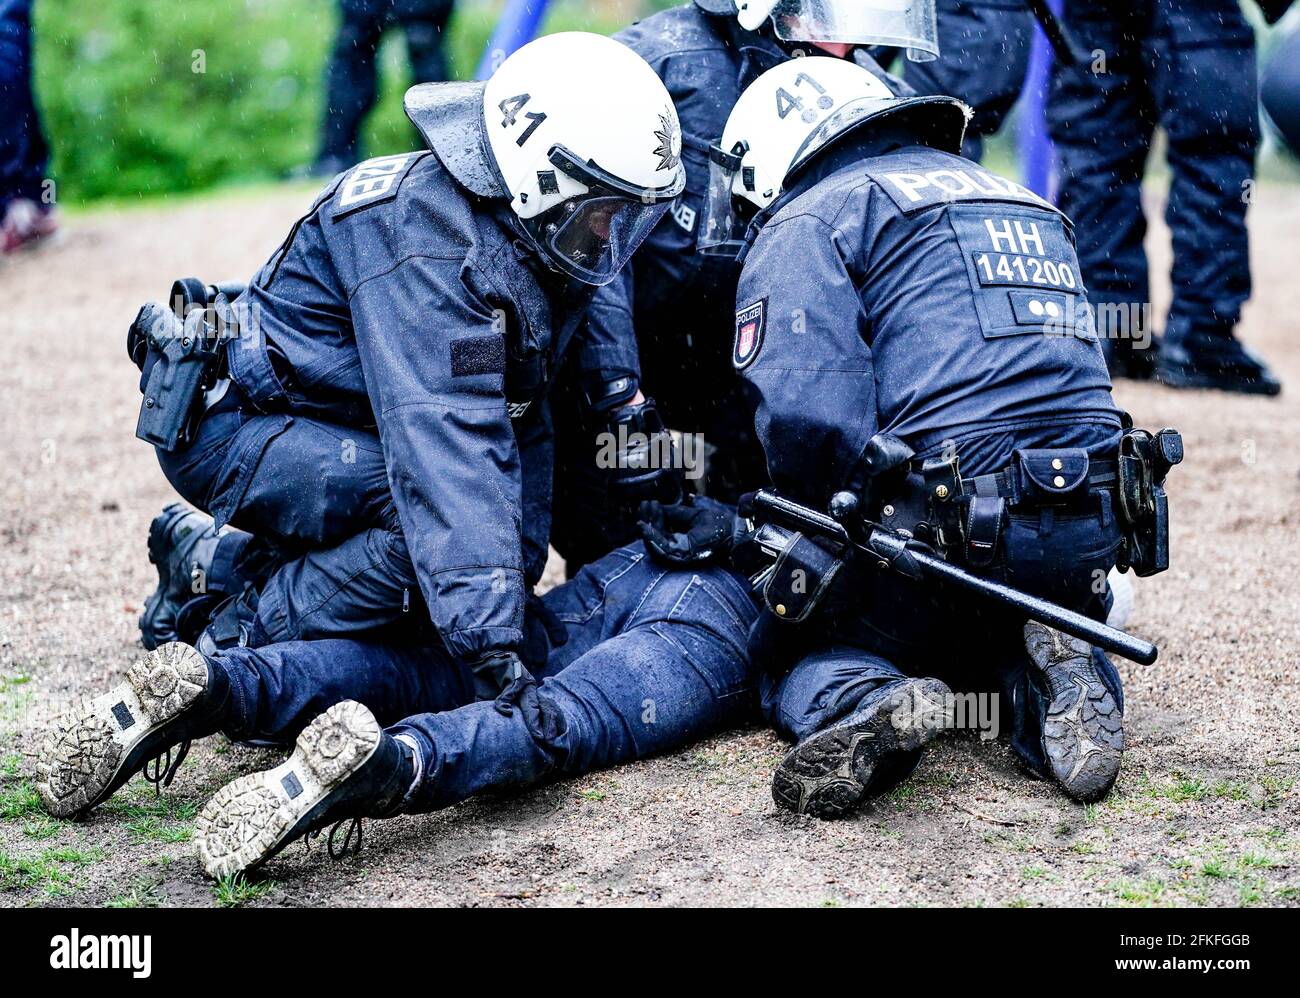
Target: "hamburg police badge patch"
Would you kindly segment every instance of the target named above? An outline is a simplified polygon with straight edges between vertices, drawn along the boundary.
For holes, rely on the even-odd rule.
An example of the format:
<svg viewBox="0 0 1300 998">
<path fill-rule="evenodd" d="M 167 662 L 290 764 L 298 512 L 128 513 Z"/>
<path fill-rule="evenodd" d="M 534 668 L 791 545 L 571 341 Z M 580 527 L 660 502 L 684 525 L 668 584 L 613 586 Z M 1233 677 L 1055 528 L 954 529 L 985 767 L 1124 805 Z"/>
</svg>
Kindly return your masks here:
<svg viewBox="0 0 1300 998">
<path fill-rule="evenodd" d="M 733 365 L 738 370 L 746 368 L 757 356 L 764 339 L 767 298 L 762 299 L 736 311 L 736 330 L 733 351 Z"/>
</svg>

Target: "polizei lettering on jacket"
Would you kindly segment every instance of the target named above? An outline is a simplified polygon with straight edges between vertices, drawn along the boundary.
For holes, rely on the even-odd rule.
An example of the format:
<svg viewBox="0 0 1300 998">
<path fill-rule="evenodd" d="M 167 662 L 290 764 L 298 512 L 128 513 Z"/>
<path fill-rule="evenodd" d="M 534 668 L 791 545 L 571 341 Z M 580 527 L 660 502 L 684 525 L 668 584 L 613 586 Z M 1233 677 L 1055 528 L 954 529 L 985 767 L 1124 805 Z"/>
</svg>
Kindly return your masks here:
<svg viewBox="0 0 1300 998">
<path fill-rule="evenodd" d="M 1014 200 L 1051 209 L 1050 204 L 1023 186 L 974 167 L 946 167 L 932 170 L 912 172 L 892 171 L 875 174 L 885 191 L 903 212 L 910 213 L 937 205 L 966 200 Z"/>
</svg>

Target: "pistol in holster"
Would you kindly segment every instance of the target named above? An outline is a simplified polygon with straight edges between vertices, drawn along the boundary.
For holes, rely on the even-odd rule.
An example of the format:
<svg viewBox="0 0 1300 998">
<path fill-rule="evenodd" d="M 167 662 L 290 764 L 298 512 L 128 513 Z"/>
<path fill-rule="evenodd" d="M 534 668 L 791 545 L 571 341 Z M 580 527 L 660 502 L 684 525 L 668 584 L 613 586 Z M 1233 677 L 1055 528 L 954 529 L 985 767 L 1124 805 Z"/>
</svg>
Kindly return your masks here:
<svg viewBox="0 0 1300 998">
<path fill-rule="evenodd" d="M 1175 430 L 1166 428 L 1154 433 L 1129 426 L 1120 439 L 1117 490 L 1120 518 L 1124 533 L 1117 565 L 1120 571 L 1131 568 L 1137 576 L 1148 576 L 1167 570 L 1169 563 L 1168 502 L 1164 484 L 1169 469 L 1183 460 L 1184 453 L 1181 435 Z"/>
<path fill-rule="evenodd" d="M 140 385 L 143 397 L 135 435 L 167 452 L 187 446 L 193 439 L 204 410 L 204 394 L 226 375 L 226 343 L 237 335 L 236 323 L 223 286 L 204 287 L 193 281 L 177 281 L 173 288 L 173 306 L 150 302 L 141 308 L 128 332 L 128 354 L 141 372 Z"/>
</svg>

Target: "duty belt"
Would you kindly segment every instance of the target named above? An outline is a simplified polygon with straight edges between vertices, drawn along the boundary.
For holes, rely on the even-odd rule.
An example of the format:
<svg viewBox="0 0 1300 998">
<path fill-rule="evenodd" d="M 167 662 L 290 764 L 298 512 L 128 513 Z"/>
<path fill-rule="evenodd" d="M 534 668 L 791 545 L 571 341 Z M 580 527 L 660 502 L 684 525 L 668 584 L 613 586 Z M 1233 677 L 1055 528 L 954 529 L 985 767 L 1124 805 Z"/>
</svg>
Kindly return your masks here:
<svg viewBox="0 0 1300 998">
<path fill-rule="evenodd" d="M 1007 499 L 1010 505 L 1020 505 L 1026 490 L 1021 486 L 1017 469 L 1013 466 L 994 473 L 960 479 L 962 495 Z M 1090 461 L 1086 492 L 1115 489 L 1118 479 L 1117 462 L 1113 460 L 1094 460 Z"/>
</svg>

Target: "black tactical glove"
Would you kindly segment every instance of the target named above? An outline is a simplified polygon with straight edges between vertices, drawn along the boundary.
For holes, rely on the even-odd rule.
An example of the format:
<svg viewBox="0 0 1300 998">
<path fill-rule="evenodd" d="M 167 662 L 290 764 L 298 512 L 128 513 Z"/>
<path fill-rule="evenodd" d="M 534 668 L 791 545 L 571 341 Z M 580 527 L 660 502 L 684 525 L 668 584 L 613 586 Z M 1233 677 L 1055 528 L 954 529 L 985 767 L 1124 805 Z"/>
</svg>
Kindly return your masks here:
<svg viewBox="0 0 1300 998">
<path fill-rule="evenodd" d="M 732 507 L 701 496 L 690 494 L 680 503 L 666 504 L 655 501 L 643 502 L 640 509 L 639 529 L 651 554 L 659 560 L 675 566 L 700 564 L 715 558 L 725 557 L 731 550 L 738 533 L 743 532 L 743 524 Z"/>
<path fill-rule="evenodd" d="M 612 497 L 618 502 L 630 505 L 647 499 L 673 504 L 681 497 L 683 473 L 674 443 L 652 399 L 646 399 L 641 402 L 628 404 L 609 413 L 606 431 L 609 435 L 598 452 L 599 464 L 608 471 Z"/>
<path fill-rule="evenodd" d="M 499 651 L 487 654 L 471 663 L 475 695 L 478 700 L 493 700 L 505 697 L 511 701 L 520 687 L 534 681 L 518 655 L 512 651 Z"/>
</svg>

